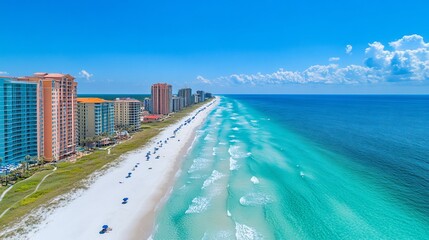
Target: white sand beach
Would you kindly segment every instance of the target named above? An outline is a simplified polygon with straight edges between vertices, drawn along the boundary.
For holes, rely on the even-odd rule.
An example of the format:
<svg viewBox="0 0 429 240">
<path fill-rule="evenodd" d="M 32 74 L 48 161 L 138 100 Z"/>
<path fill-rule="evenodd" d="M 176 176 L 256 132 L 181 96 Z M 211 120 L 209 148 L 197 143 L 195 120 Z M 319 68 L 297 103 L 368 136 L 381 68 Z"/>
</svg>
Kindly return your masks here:
<svg viewBox="0 0 429 240">
<path fill-rule="evenodd" d="M 191 122 L 184 125 L 185 121 L 195 115 L 201 108 L 196 110 L 183 119 L 165 129 L 145 146 L 133 152 L 126 154 L 117 166 L 110 168 L 106 173 L 99 177 L 81 194 L 63 206 L 56 209 L 31 231 L 20 238 L 29 239 L 39 239 L 43 240 L 54 239 L 143 239 L 150 237 L 155 215 L 155 211 L 171 189 L 176 175 L 179 169 L 184 155 L 195 137 L 195 132 L 205 120 L 208 114 L 217 104 L 218 100 L 213 100 L 211 105 L 197 114 Z M 112 230 L 100 235 L 102 225 L 107 225 Z M 174 130 L 182 125 L 181 129 L 177 131 L 176 137 L 172 138 Z M 146 162 L 146 155 L 149 150 L 151 152 L 150 159 Z M 122 204 L 123 198 L 128 198 L 127 204 Z M 132 177 L 125 178 L 130 172 Z M 160 148 L 154 153 L 154 147 Z M 159 146 L 162 141 L 162 147 Z"/>
</svg>

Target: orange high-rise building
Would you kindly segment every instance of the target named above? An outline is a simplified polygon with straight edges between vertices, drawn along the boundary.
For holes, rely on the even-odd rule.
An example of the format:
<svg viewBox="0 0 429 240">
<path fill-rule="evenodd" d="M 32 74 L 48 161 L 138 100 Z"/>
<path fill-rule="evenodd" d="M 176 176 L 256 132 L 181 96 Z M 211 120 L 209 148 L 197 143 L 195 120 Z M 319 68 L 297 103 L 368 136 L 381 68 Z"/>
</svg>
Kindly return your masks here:
<svg viewBox="0 0 429 240">
<path fill-rule="evenodd" d="M 172 86 L 166 83 L 156 83 L 158 84 L 153 84 L 151 88 L 152 106 L 152 113 L 157 114 L 168 114 L 173 111 L 172 110 Z"/>
<path fill-rule="evenodd" d="M 39 84 L 38 99 L 38 122 L 39 156 L 44 157 L 46 161 L 60 160 L 75 153 L 77 145 L 77 84 L 72 76 L 68 74 L 48 73 L 35 73 L 34 76 L 21 78 L 19 79 L 35 82 Z"/>
</svg>

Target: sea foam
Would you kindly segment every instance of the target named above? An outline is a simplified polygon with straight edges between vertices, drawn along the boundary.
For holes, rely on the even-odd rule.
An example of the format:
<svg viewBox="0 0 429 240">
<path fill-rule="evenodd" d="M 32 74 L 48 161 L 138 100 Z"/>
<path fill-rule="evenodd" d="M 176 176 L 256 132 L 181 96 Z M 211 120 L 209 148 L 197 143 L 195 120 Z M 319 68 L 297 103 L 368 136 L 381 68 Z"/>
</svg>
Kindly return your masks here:
<svg viewBox="0 0 429 240">
<path fill-rule="evenodd" d="M 253 176 L 252 176 L 250 180 L 253 184 L 259 184 L 259 179 L 257 177 Z"/>
<path fill-rule="evenodd" d="M 233 157 L 235 159 L 239 158 L 243 158 L 247 157 L 251 155 L 251 153 L 246 153 L 242 151 L 240 151 L 240 146 L 236 146 L 234 145 L 229 147 L 228 152 L 232 158 Z"/>
<path fill-rule="evenodd" d="M 210 201 L 208 198 L 202 197 L 195 197 L 192 201 L 192 202 L 188 208 L 185 212 L 187 214 L 196 213 L 200 213 L 206 210 L 208 207 L 210 203 Z"/>
<path fill-rule="evenodd" d="M 213 183 L 218 180 L 224 176 L 225 176 L 225 175 L 216 170 L 213 170 L 211 175 L 205 180 L 201 189 L 204 189 L 211 185 Z"/>
<path fill-rule="evenodd" d="M 229 232 L 225 230 L 224 230 L 213 233 L 209 233 L 205 232 L 203 238 L 202 236 L 202 240 L 213 240 L 211 239 L 220 240 L 228 240 L 233 238 L 233 233 Z"/>
<path fill-rule="evenodd" d="M 201 170 L 208 167 L 210 165 L 210 161 L 209 159 L 201 158 L 195 158 L 192 164 L 187 172 L 189 173 L 193 173 L 197 171 Z"/>
<path fill-rule="evenodd" d="M 244 206 L 256 206 L 268 204 L 272 202 L 272 200 L 270 196 L 265 194 L 259 193 L 250 193 L 240 198 L 240 204 Z"/>
<path fill-rule="evenodd" d="M 263 236 L 256 231 L 255 229 L 248 226 L 244 224 L 241 224 L 236 222 L 235 224 L 236 226 L 236 239 L 239 240 L 256 240 L 263 239 Z"/>
<path fill-rule="evenodd" d="M 238 165 L 237 160 L 236 160 L 231 157 L 230 158 L 230 170 L 232 171 L 238 169 Z"/>
<path fill-rule="evenodd" d="M 211 134 L 207 134 L 204 139 L 204 140 L 209 142 L 213 142 L 215 139 Z"/>
<path fill-rule="evenodd" d="M 216 154 L 216 152 L 218 148 L 217 147 L 213 147 L 212 149 L 213 151 L 212 155 L 215 156 Z"/>
</svg>

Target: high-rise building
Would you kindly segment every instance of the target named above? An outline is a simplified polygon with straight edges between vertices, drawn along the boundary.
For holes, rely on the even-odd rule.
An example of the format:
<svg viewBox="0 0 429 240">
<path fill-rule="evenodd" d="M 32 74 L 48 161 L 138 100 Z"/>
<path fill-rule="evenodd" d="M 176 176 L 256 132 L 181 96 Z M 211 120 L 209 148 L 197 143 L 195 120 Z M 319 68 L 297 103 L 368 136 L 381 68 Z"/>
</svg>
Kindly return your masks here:
<svg viewBox="0 0 429 240">
<path fill-rule="evenodd" d="M 41 153 L 38 154 L 44 157 L 46 161 L 60 160 L 75 153 L 77 145 L 77 84 L 72 76 L 68 74 L 50 73 L 35 73 L 34 76 L 20 78 L 20 80 L 39 83 L 38 99 L 39 129 L 39 142 Z"/>
<path fill-rule="evenodd" d="M 144 110 L 149 112 L 150 113 L 154 112 L 153 111 L 152 104 L 152 99 L 148 98 L 145 98 L 143 104 L 144 102 Z"/>
<path fill-rule="evenodd" d="M 179 103 L 180 109 L 181 111 L 184 107 L 185 109 L 185 101 L 183 97 L 179 97 Z"/>
<path fill-rule="evenodd" d="M 212 93 L 206 92 L 205 95 L 205 99 L 213 98 L 212 97 Z"/>
<path fill-rule="evenodd" d="M 103 99 L 99 98 L 77 98 L 78 106 L 78 128 L 79 144 L 82 144 L 85 139 L 104 134 L 111 135 L 115 133 L 114 112 L 114 105 L 113 101 L 107 101 Z"/>
<path fill-rule="evenodd" d="M 184 100 L 184 106 L 186 107 L 190 106 L 193 102 L 192 97 L 192 89 L 190 88 L 183 88 L 178 91 L 178 96 L 183 98 Z"/>
<path fill-rule="evenodd" d="M 200 99 L 199 94 L 193 94 L 192 96 L 193 104 L 199 103 L 200 101 Z"/>
<path fill-rule="evenodd" d="M 114 102 L 114 107 L 115 115 L 114 113 L 115 121 L 115 125 L 119 128 L 129 127 L 133 126 L 135 129 L 140 128 L 141 118 L 140 120 L 141 113 L 141 109 L 142 103 L 139 101 L 135 99 L 127 98 L 117 98 Z"/>
<path fill-rule="evenodd" d="M 173 112 L 177 112 L 183 109 L 184 107 L 184 98 L 176 96 L 173 96 L 172 98 L 173 108 Z"/>
<path fill-rule="evenodd" d="M 153 84 L 151 88 L 153 114 L 168 114 L 173 111 L 172 96 L 172 86 L 166 83 L 156 83 L 158 84 Z"/>
<path fill-rule="evenodd" d="M 199 102 L 201 102 L 205 101 L 205 92 L 201 90 L 197 91 L 197 92 L 199 99 L 198 103 Z"/>
<path fill-rule="evenodd" d="M 0 77 L 0 158 L 2 158 L 2 164 L 16 164 L 24 160 L 26 156 L 37 157 L 38 153 L 37 98 L 37 91 L 38 87 L 37 83 L 20 81 L 14 78 L 4 77 Z"/>
</svg>

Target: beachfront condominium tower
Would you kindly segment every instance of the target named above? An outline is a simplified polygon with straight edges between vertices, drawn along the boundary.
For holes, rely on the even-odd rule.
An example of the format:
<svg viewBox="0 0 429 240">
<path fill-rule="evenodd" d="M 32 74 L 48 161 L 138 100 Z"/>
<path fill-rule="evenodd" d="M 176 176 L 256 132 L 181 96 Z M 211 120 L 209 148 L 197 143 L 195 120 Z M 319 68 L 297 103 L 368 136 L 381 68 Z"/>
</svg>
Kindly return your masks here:
<svg viewBox="0 0 429 240">
<path fill-rule="evenodd" d="M 199 103 L 200 98 L 198 94 L 193 94 L 191 98 L 193 102 L 193 104 Z"/>
<path fill-rule="evenodd" d="M 154 114 L 168 114 L 173 111 L 172 110 L 172 86 L 166 83 L 156 83 L 158 84 L 153 84 L 151 88 L 152 102 L 152 109 Z"/>
<path fill-rule="evenodd" d="M 202 102 L 205 101 L 205 92 L 201 90 L 197 91 L 197 93 L 199 98 L 198 102 Z"/>
<path fill-rule="evenodd" d="M 114 118 L 114 105 L 113 101 L 107 101 L 103 99 L 99 98 L 77 98 L 78 106 L 78 132 L 79 144 L 83 144 L 85 139 L 91 138 L 97 136 L 103 135 L 104 134 L 108 136 L 115 133 L 114 125 L 115 127 Z"/>
<path fill-rule="evenodd" d="M 38 156 L 37 103 L 37 83 L 21 81 L 15 78 L 4 77 L 0 77 L 0 157 L 2 160 L 2 165 L 9 164 L 17 164 L 24 160 L 27 155 L 31 157 L 36 157 Z"/>
<path fill-rule="evenodd" d="M 183 109 L 184 107 L 184 98 L 176 96 L 173 96 L 172 99 L 173 108 L 173 112 L 177 112 Z"/>
<path fill-rule="evenodd" d="M 190 88 L 183 88 L 178 91 L 178 96 L 183 98 L 184 100 L 184 106 L 186 107 L 190 106 L 193 102 L 192 97 L 192 89 Z"/>
<path fill-rule="evenodd" d="M 33 76 L 20 78 L 20 80 L 39 83 L 38 98 L 38 111 L 39 151 L 39 156 L 44 157 L 46 161 L 60 160 L 72 155 L 76 152 L 77 142 L 77 84 L 72 76 L 68 74 L 52 73 L 35 73 Z"/>
<path fill-rule="evenodd" d="M 117 98 L 114 102 L 114 111 L 115 125 L 118 129 L 122 129 L 130 127 L 137 129 L 140 127 L 141 119 L 140 120 L 142 103 L 136 99 L 126 98 Z"/>
<path fill-rule="evenodd" d="M 209 99 L 213 97 L 212 94 L 213 93 L 205 92 L 205 99 Z"/>
<path fill-rule="evenodd" d="M 144 110 L 149 112 L 150 113 L 154 112 L 153 111 L 152 106 L 152 99 L 148 98 L 145 98 L 143 103 L 144 105 Z"/>
</svg>

